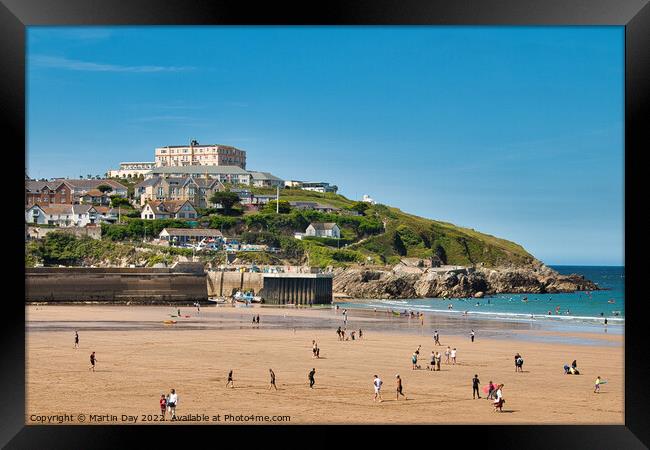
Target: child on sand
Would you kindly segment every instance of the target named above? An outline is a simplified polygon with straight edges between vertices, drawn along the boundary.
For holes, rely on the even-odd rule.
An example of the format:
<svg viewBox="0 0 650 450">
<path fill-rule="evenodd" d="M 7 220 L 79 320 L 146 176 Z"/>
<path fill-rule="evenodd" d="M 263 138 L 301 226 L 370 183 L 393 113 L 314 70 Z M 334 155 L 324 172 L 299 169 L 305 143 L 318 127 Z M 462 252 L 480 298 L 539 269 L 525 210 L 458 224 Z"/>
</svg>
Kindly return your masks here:
<svg viewBox="0 0 650 450">
<path fill-rule="evenodd" d="M 603 384 L 604 384 L 601 379 L 600 376 L 597 376 L 596 381 L 595 379 L 594 393 L 599 393 L 600 391 L 600 385 Z"/>
<path fill-rule="evenodd" d="M 231 368 L 228 374 L 228 375 L 226 387 L 227 387 L 230 385 L 231 388 L 234 388 L 233 374 L 233 370 Z"/>
<path fill-rule="evenodd" d="M 375 394 L 374 395 L 373 401 L 376 401 L 378 397 L 380 402 L 382 402 L 383 401 L 381 395 L 380 390 L 383 383 L 381 379 L 377 376 L 379 375 L 374 375 L 374 379 L 373 383 L 374 389 Z"/>
<path fill-rule="evenodd" d="M 487 400 L 493 399 L 495 391 L 496 391 L 496 387 L 491 380 L 490 382 L 489 380 L 488 391 Z"/>
<path fill-rule="evenodd" d="M 396 400 L 400 399 L 399 398 L 399 394 L 403 396 L 406 401 L 407 399 L 407 398 L 403 393 L 402 379 L 401 379 L 399 374 L 396 374 Z"/>
<path fill-rule="evenodd" d="M 161 411 L 161 415 L 164 421 L 166 411 L 167 403 L 167 402 L 164 392 L 161 396 L 159 403 Z"/>
</svg>

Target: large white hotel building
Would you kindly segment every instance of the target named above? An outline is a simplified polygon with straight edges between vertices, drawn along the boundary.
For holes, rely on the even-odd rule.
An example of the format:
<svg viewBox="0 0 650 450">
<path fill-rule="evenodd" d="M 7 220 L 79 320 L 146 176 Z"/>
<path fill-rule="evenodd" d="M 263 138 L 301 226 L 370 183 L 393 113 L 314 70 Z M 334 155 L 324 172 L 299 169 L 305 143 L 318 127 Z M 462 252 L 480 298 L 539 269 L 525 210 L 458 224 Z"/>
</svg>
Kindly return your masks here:
<svg viewBox="0 0 650 450">
<path fill-rule="evenodd" d="M 155 166 L 160 167 L 183 166 L 199 165 L 216 166 L 237 166 L 243 169 L 246 169 L 246 152 L 230 146 L 220 145 L 211 145 L 199 144 L 196 140 L 192 140 L 189 146 L 171 146 L 159 147 L 155 149 Z"/>
</svg>

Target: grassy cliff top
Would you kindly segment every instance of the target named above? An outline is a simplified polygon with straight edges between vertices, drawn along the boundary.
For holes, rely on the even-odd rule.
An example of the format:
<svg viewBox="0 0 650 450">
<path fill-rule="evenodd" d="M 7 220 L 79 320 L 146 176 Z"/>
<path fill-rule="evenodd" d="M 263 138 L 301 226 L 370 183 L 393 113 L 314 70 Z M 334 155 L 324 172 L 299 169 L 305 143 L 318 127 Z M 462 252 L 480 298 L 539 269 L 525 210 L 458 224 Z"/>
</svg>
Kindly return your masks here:
<svg viewBox="0 0 650 450">
<path fill-rule="evenodd" d="M 306 250 L 315 256 L 324 253 L 323 258 L 333 257 L 334 260 L 348 262 L 397 263 L 401 257 L 429 258 L 437 256 L 444 263 L 454 265 L 484 265 L 489 267 L 504 266 L 525 266 L 535 262 L 535 258 L 520 245 L 513 242 L 449 223 L 425 218 L 406 213 L 396 208 L 378 204 L 369 207 L 364 213 L 366 217 L 380 220 L 385 226 L 383 232 L 362 238 L 339 252 L 349 252 L 341 255 L 329 254 L 311 242 L 306 246 Z M 280 193 L 280 200 L 291 201 L 309 201 L 344 209 L 352 208 L 358 202 L 337 194 L 329 193 L 320 193 L 296 189 L 283 189 Z M 275 194 L 275 188 L 252 188 L 253 193 L 264 194 Z M 345 228 L 342 233 L 346 235 Z"/>
</svg>

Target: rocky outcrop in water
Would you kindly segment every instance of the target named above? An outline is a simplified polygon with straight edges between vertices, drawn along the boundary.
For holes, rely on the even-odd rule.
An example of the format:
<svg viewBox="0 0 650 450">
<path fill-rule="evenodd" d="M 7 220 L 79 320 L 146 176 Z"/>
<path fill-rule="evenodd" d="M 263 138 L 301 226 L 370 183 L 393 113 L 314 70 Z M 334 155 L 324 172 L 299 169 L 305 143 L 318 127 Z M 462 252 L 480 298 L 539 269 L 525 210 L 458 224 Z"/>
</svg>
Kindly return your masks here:
<svg viewBox="0 0 650 450">
<path fill-rule="evenodd" d="M 527 293 L 536 294 L 569 292 L 599 289 L 597 285 L 578 274 L 562 275 L 542 264 L 525 268 L 502 268 L 498 269 L 476 268 L 420 268 L 401 264 L 389 269 L 348 268 L 335 271 L 333 291 L 355 298 L 395 299 L 399 298 L 456 297 L 468 297 L 506 293 Z"/>
</svg>

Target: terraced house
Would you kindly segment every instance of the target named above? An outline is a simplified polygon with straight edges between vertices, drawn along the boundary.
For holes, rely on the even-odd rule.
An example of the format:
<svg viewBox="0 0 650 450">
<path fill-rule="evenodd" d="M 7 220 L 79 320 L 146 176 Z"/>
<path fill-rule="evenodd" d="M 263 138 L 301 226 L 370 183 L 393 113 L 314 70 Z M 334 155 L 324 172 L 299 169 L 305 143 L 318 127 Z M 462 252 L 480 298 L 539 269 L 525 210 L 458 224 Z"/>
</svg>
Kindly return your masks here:
<svg viewBox="0 0 650 450">
<path fill-rule="evenodd" d="M 158 176 L 145 180 L 134 187 L 134 197 L 141 205 L 145 205 L 149 201 L 156 200 L 160 201 L 167 200 L 178 200 L 189 201 L 197 207 L 206 208 L 209 206 L 209 198 L 214 192 L 226 190 L 224 186 L 219 180 L 211 179 L 188 177 L 164 177 Z"/>
<path fill-rule="evenodd" d="M 25 209 L 25 220 L 27 224 L 44 225 L 52 225 L 62 227 L 83 227 L 89 225 L 100 223 L 112 223 L 116 221 L 117 217 L 117 211 L 109 208 L 104 208 L 100 211 L 91 205 L 67 204 L 56 204 L 40 205 L 36 204 Z"/>
<path fill-rule="evenodd" d="M 70 191 L 70 195 L 65 203 L 80 203 L 83 197 L 90 192 L 96 193 L 99 186 L 106 185 L 112 189 L 105 194 L 112 197 L 114 195 L 122 197 L 127 197 L 128 191 L 127 187 L 113 180 L 107 179 L 65 179 L 59 178 L 46 183 L 50 186 L 54 185 L 58 186 L 61 184 L 65 185 L 65 189 Z M 31 182 L 26 182 L 28 191 L 30 186 Z M 32 186 L 38 186 L 36 183 Z M 50 202 L 53 203 L 61 203 L 59 202 Z M 43 200 L 38 201 L 43 202 Z"/>
<path fill-rule="evenodd" d="M 141 213 L 141 218 L 146 220 L 163 219 L 193 219 L 198 217 L 197 212 L 193 205 L 188 200 L 167 200 L 163 201 L 153 200 L 147 202 Z"/>
</svg>

